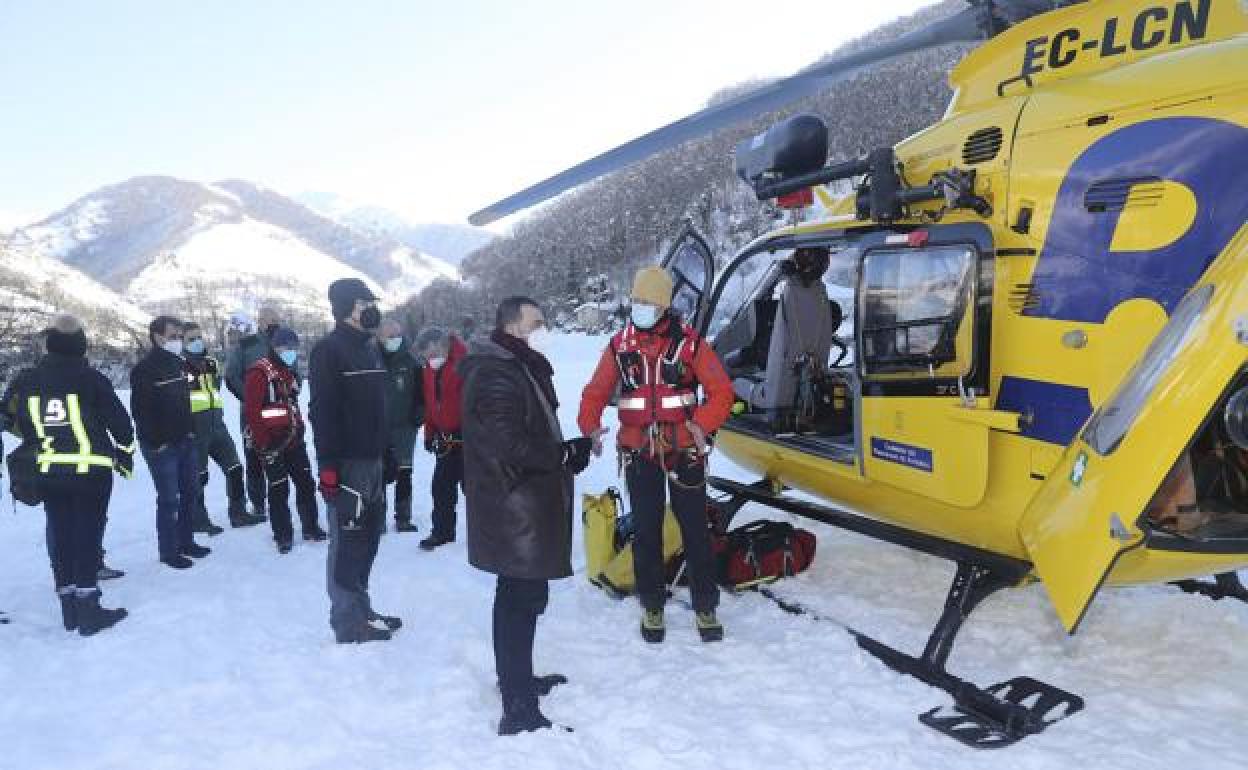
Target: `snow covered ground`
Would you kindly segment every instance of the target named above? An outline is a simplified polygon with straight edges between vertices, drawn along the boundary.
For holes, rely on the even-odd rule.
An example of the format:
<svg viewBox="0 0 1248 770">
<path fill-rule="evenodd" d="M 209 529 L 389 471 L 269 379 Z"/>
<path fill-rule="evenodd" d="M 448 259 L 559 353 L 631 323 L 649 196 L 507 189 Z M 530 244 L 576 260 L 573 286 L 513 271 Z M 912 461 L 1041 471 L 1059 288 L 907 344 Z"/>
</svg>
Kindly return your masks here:
<svg viewBox="0 0 1248 770">
<path fill-rule="evenodd" d="M 10 768 L 817 768 L 1239 768 L 1248 752 L 1248 606 L 1197 599 L 1165 587 L 1114 590 L 1098 599 L 1077 638 L 1064 635 L 1039 585 L 987 600 L 965 629 L 951 661 L 952 670 L 983 685 L 1026 673 L 1085 696 L 1086 711 L 1003 752 L 973 752 L 917 723 L 916 714 L 949 701 L 944 694 L 885 669 L 832 624 L 785 614 L 759 596 L 723 597 L 727 640 L 715 646 L 698 643 L 689 611 L 670 605 L 668 642 L 652 647 L 639 640 L 635 603 L 612 601 L 578 576 L 552 585 L 551 605 L 537 632 L 537 670 L 564 672 L 572 681 L 542 701 L 546 714 L 576 731 L 500 738 L 489 629 L 493 579 L 467 566 L 462 542 L 427 554 L 417 548 L 418 535 L 386 535 L 372 581 L 375 606 L 408 622 L 391 643 L 336 646 L 327 623 L 324 546 L 299 543 L 289 556 L 277 556 L 264 526 L 203 539 L 215 552 L 192 570 L 176 573 L 156 563 L 152 487 L 142 467 L 131 482 L 117 482 L 106 543 L 110 564 L 128 570 L 126 578 L 105 583 L 106 604 L 129 607 L 132 616 L 116 628 L 87 640 L 61 631 L 45 555 L 42 512 L 21 507 L 0 517 L 0 605 L 14 620 L 0 629 L 0 767 Z M 943 602 L 950 564 L 807 522 L 820 538 L 812 571 L 776 586 L 779 592 L 910 651 L 920 650 Z M 555 357 L 564 423 L 571 430 L 577 401 L 603 340 L 566 337 Z M 596 492 L 616 482 L 614 459 L 607 456 L 579 478 L 579 488 Z M 214 471 L 209 503 L 218 523 L 224 520 L 222 483 Z M 426 487 L 432 463 L 418 453 L 417 487 Z M 740 476 L 722 456 L 714 462 L 714 473 Z M 418 496 L 421 529 L 428 531 L 427 496 Z M 780 514 L 746 508 L 738 521 Z"/>
</svg>

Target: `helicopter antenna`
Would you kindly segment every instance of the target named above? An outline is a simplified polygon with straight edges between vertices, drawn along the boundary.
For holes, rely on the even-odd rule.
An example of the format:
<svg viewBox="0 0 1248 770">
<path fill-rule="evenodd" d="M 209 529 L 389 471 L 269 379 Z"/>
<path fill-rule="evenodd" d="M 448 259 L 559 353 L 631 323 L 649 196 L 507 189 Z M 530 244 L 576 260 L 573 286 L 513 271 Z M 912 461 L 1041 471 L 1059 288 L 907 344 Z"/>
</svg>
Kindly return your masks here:
<svg viewBox="0 0 1248 770">
<path fill-rule="evenodd" d="M 1071 4 L 1071 0 L 968 0 L 968 8 L 890 41 L 866 50 L 842 55 L 685 117 L 601 154 L 481 209 L 468 218 L 471 225 L 484 225 L 542 202 L 570 189 L 688 141 L 741 122 L 762 113 L 783 108 L 803 97 L 819 92 L 869 67 L 910 53 L 950 44 L 974 42 L 989 38 L 1012 24 L 1061 6 Z"/>
</svg>

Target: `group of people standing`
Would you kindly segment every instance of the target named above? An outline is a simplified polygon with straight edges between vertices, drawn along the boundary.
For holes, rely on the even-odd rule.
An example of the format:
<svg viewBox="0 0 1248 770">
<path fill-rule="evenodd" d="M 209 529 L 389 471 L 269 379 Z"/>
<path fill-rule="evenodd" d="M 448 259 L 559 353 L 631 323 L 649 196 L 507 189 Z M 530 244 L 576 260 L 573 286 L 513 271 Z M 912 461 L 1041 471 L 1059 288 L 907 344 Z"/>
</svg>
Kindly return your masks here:
<svg viewBox="0 0 1248 770">
<path fill-rule="evenodd" d="M 698 630 L 704 642 L 722 639 L 706 518 L 705 467 L 712 435 L 728 417 L 733 401 L 731 384 L 711 347 L 671 309 L 672 279 L 660 268 L 645 268 L 634 280 L 630 321 L 608 346 L 582 396 L 577 423 L 582 435 L 567 440 L 560 425 L 553 367 L 535 342 L 547 329 L 541 305 L 525 297 L 508 297 L 497 309 L 494 330 L 466 344 L 451 333 L 429 328 L 409 346 L 398 323 L 383 323 L 375 295 L 359 279 L 339 279 L 328 290 L 335 328 L 313 346 L 308 364 L 309 410 L 318 470 L 313 477 L 299 395 L 298 336 L 270 311 L 261 312 L 259 329 L 243 329 L 225 368 L 225 384 L 241 401 L 246 464 L 240 462 L 223 420 L 220 367 L 206 352 L 201 328 L 163 315 L 150 324 L 151 349 L 131 373 L 131 415 L 127 415 L 108 380 L 86 363 L 86 334 L 77 321 L 64 315 L 46 332 L 47 357 L 12 383 L 2 411 L 30 454 L 30 483 L 48 514 L 49 552 L 66 628 L 87 636 L 122 620 L 126 610 L 101 608 L 97 577 L 113 471 L 129 478 L 138 441 L 156 487 L 157 539 L 161 563 L 183 570 L 210 553 L 192 535 L 220 532 L 207 515 L 202 495 L 211 458 L 226 475 L 229 523 L 242 528 L 269 519 L 279 553 L 289 552 L 294 540 L 288 493 L 293 485 L 304 540 L 328 539 L 327 574 L 331 627 L 339 644 L 388 640 L 403 622 L 372 607 L 368 584 L 386 521 L 386 485 L 395 483 L 395 530 L 416 531 L 412 516 L 412 458 L 422 425 L 424 448 L 437 457 L 432 478 L 432 530 L 419 546 L 430 551 L 455 540 L 458 489 L 465 490 L 468 561 L 497 577 L 493 607 L 493 643 L 503 714 L 497 731 L 504 735 L 552 727 L 537 700 L 567 679 L 560 674 L 535 675 L 532 654 L 537 620 L 547 606 L 548 581 L 572 575 L 573 480 L 603 449 L 602 414 L 618 389 L 620 426 L 617 443 L 635 519 L 636 583 L 643 610 L 640 631 L 647 643 L 663 641 L 666 592 L 661 535 L 667 497 L 680 524 Z M 318 525 L 317 489 L 327 505 L 328 534 Z"/>
</svg>

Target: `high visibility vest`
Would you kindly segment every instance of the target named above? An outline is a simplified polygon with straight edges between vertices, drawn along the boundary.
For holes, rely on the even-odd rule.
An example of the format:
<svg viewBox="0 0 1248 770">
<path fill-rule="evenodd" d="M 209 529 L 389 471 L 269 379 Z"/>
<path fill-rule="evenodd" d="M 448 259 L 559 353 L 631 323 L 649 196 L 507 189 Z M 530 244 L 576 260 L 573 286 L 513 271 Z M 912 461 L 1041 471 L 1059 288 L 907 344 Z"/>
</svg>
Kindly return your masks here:
<svg viewBox="0 0 1248 770">
<path fill-rule="evenodd" d="M 191 379 L 189 391 L 191 408 L 192 413 L 198 413 L 213 409 L 223 409 L 223 402 L 219 388 L 219 383 L 212 370 L 217 368 L 215 359 L 206 356 L 206 360 L 212 361 L 214 366 Z"/>
<path fill-rule="evenodd" d="M 69 393 L 62 397 L 49 398 L 45 401 L 41 396 L 28 396 L 27 409 L 39 443 L 36 463 L 42 473 L 48 473 L 53 465 L 75 465 L 77 473 L 84 474 L 93 466 L 113 468 L 114 462 L 113 455 L 95 454 L 82 418 L 79 396 L 75 393 Z M 133 443 L 128 447 L 118 448 L 132 454 L 136 448 Z"/>
<path fill-rule="evenodd" d="M 684 424 L 690 418 L 698 403 L 696 382 L 693 366 L 698 338 L 692 329 L 683 325 L 671 336 L 664 352 L 656 357 L 643 343 L 649 340 L 650 335 L 641 333 L 630 324 L 612 339 L 611 343 L 620 377 L 621 391 L 617 406 L 620 424 L 648 428 L 652 426 Z"/>
</svg>

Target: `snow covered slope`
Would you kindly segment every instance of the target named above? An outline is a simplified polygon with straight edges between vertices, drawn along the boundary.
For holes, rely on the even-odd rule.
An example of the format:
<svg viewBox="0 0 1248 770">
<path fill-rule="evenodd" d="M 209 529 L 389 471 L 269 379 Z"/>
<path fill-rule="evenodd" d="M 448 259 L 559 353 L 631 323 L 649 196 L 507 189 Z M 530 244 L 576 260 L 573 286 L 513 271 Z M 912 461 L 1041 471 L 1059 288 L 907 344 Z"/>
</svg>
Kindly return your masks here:
<svg viewBox="0 0 1248 770">
<path fill-rule="evenodd" d="M 1229 770 L 1242 767 L 1248 750 L 1248 604 L 1192 598 L 1167 585 L 1113 590 L 1099 598 L 1076 638 L 1063 633 L 1039 585 L 1003 592 L 986 601 L 963 630 L 949 665 L 954 672 L 984 685 L 1026 673 L 1083 695 L 1085 711 L 1003 751 L 975 752 L 919 724 L 916 714 L 949 702 L 943 693 L 895 673 L 859 649 L 835 622 L 785 614 L 756 593 L 722 597 L 726 641 L 711 646 L 698 642 L 691 613 L 675 601 L 668 605 L 668 641 L 658 646 L 641 642 L 635 601 L 613 601 L 585 580 L 578 510 L 571 579 L 552 582 L 549 608 L 539 624 L 534 657 L 539 673 L 563 672 L 571 681 L 542 700 L 546 715 L 576 730 L 499 738 L 494 734 L 499 713 L 490 637 L 493 578 L 468 566 L 462 540 L 427 554 L 416 545 L 428 530 L 430 454 L 416 452 L 417 535 L 388 533 L 383 539 L 370 586 L 376 608 L 407 622 L 392 642 L 336 646 L 326 620 L 325 545 L 299 542 L 290 555 L 278 556 L 265 525 L 203 539 L 214 552 L 185 573 L 158 565 L 152 515 L 153 489 L 140 457 L 134 480 L 116 482 L 106 541 L 109 563 L 129 571 L 124 579 L 104 583 L 105 603 L 132 612 L 118 627 L 86 640 L 62 631 L 45 553 L 43 515 L 27 507 L 0 518 L 0 605 L 14 620 L 0 629 L 0 765 L 25 770 L 96 768 L 266 768 L 416 768 L 496 770 L 720 770 L 741 768 L 964 769 Z M 820 537 L 812 570 L 775 586 L 774 590 L 912 653 L 921 650 L 953 571 L 949 563 L 806 521 L 796 521 Z M 565 431 L 572 436 L 577 400 L 606 339 L 558 337 L 553 359 Z M 577 479 L 578 493 L 620 484 L 610 450 Z M 215 467 L 208 491 L 211 514 L 223 520 L 223 483 Z M 722 457 L 714 457 L 712 473 L 753 480 Z M 738 519 L 787 518 L 752 505 Z M 236 402 L 227 397 L 226 425 L 237 427 Z"/>
<path fill-rule="evenodd" d="M 323 301 L 326 285 L 336 277 L 361 276 L 396 303 L 439 277 L 458 278 L 455 267 L 389 238 L 352 230 L 270 190 L 242 180 L 227 180 L 211 186 L 169 177 L 137 177 L 89 194 L 43 221 L 15 231 L 14 241 L 33 253 L 55 258 L 78 268 L 142 306 L 161 310 L 211 295 L 220 307 L 232 306 L 244 288 L 262 292 L 275 285 L 290 299 Z"/>
<path fill-rule="evenodd" d="M 0 235 L 0 311 L 16 312 L 19 328 L 29 333 L 46 327 L 48 320 L 57 313 L 70 312 L 84 320 L 94 341 L 120 349 L 131 349 L 137 341 L 146 339 L 146 326 L 151 316 L 111 290 L 94 280 L 81 271 L 67 265 L 57 259 L 42 255 Z"/>
</svg>

